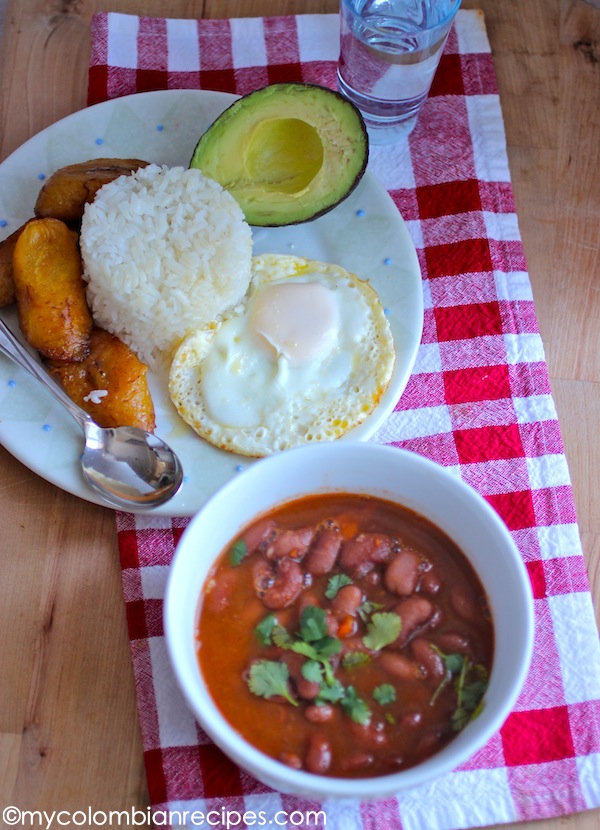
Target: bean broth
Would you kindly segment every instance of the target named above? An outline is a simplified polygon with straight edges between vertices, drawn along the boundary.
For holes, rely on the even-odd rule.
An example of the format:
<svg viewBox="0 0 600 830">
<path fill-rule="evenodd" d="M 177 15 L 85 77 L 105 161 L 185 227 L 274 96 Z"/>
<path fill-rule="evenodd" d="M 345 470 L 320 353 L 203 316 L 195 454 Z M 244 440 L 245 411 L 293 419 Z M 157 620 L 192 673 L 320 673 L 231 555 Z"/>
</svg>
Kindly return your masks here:
<svg viewBox="0 0 600 830">
<path fill-rule="evenodd" d="M 220 557 L 208 579 L 201 599 L 197 635 L 199 665 L 212 697 L 228 722 L 259 750 L 300 770 L 340 777 L 368 777 L 388 774 L 413 766 L 445 746 L 478 711 L 492 665 L 494 636 L 487 600 L 480 581 L 461 551 L 442 531 L 416 513 L 385 500 L 351 494 L 309 496 L 281 506 L 247 527 Z"/>
</svg>

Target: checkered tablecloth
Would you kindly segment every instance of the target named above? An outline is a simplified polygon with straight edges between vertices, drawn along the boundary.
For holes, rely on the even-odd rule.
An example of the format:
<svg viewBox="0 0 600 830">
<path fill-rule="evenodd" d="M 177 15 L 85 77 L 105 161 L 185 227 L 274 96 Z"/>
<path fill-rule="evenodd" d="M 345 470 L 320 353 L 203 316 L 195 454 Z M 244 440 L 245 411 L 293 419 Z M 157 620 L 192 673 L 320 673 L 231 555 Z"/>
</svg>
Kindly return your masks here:
<svg viewBox="0 0 600 830">
<path fill-rule="evenodd" d="M 509 527 L 529 572 L 535 600 L 536 630 L 534 659 L 525 687 L 504 727 L 474 759 L 432 785 L 378 803 L 310 803 L 268 790 L 226 759 L 194 722 L 177 690 L 165 650 L 162 627 L 162 599 L 168 567 L 186 519 L 143 518 L 116 514 L 124 589 L 150 796 L 156 810 L 218 811 L 265 811 L 266 821 L 283 820 L 279 811 L 325 810 L 319 826 L 340 829 L 439 830 L 549 817 L 600 806 L 600 651 L 568 474 L 521 244 L 508 167 L 504 131 L 492 57 L 481 12 L 460 11 L 427 100 L 406 152 L 401 146 L 372 147 L 369 168 L 387 188 L 408 225 L 422 268 L 425 307 L 424 333 L 413 375 L 395 410 L 373 440 L 404 447 L 430 457 L 470 482 L 495 508 Z M 199 88 L 244 93 L 273 82 L 305 80 L 335 87 L 338 40 L 338 15 L 313 15 L 227 20 L 164 20 L 103 13 L 93 18 L 89 103 L 145 90 L 168 88 Z M 295 826 L 301 813 L 294 813 L 287 826 Z"/>
</svg>

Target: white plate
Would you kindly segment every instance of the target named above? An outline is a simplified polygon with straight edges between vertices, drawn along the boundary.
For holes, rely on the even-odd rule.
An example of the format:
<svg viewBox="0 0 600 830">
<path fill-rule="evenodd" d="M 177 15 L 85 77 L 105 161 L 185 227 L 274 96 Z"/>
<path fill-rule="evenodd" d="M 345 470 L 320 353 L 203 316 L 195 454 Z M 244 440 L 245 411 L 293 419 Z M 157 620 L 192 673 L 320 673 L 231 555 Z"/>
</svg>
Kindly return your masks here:
<svg viewBox="0 0 600 830">
<path fill-rule="evenodd" d="M 135 157 L 169 165 L 188 165 L 198 139 L 220 112 L 236 99 L 233 95 L 211 91 L 173 90 L 136 94 L 98 104 L 71 115 L 34 136 L 0 165 L 0 240 L 6 237 L 33 215 L 33 206 L 42 183 L 60 166 L 99 157 Z M 313 222 L 276 229 L 253 229 L 254 253 L 287 253 L 339 264 L 371 282 L 386 307 L 395 342 L 397 358 L 392 380 L 376 411 L 346 437 L 361 440 L 369 438 L 390 414 L 405 387 L 415 359 L 422 332 L 423 310 L 421 276 L 416 253 L 402 218 L 386 190 L 368 171 L 354 192 L 338 207 Z M 38 383 L 0 354 L 0 443 L 29 469 L 64 490 L 94 503 L 102 503 L 83 481 L 78 466 L 83 437 L 74 421 Z M 166 376 L 148 374 L 156 412 L 156 432 L 180 455 L 186 475 L 179 495 L 153 513 L 166 516 L 192 516 L 219 487 L 254 461 L 218 450 L 200 439 L 178 416 L 167 395 Z M 5 308 L 1 314 L 14 331 L 18 331 L 15 308 Z"/>
</svg>

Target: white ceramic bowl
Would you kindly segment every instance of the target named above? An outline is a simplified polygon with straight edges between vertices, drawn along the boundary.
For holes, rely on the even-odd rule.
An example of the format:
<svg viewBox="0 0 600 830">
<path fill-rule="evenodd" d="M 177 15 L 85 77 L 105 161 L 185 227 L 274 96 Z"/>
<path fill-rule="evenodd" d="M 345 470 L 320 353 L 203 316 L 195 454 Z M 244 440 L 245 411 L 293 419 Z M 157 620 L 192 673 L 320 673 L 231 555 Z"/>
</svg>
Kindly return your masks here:
<svg viewBox="0 0 600 830">
<path fill-rule="evenodd" d="M 176 677 L 190 708 L 206 732 L 228 756 L 262 782 L 278 790 L 314 798 L 378 798 L 424 783 L 457 767 L 482 747 L 503 724 L 516 700 L 528 670 L 533 642 L 533 605 L 528 575 L 510 535 L 499 516 L 477 492 L 440 466 L 413 453 L 376 444 L 336 442 L 286 451 L 258 462 L 218 491 L 194 518 L 182 536 L 175 555 L 166 590 L 164 618 L 167 645 Z M 204 684 L 198 664 L 194 635 L 202 586 L 215 559 L 246 524 L 273 506 L 310 493 L 333 492 L 365 493 L 395 501 L 421 514 L 447 533 L 469 559 L 487 592 L 495 627 L 495 650 L 493 667 L 482 713 L 439 752 L 412 768 L 386 776 L 356 779 L 329 778 L 291 769 L 250 746 L 223 718 Z"/>
</svg>

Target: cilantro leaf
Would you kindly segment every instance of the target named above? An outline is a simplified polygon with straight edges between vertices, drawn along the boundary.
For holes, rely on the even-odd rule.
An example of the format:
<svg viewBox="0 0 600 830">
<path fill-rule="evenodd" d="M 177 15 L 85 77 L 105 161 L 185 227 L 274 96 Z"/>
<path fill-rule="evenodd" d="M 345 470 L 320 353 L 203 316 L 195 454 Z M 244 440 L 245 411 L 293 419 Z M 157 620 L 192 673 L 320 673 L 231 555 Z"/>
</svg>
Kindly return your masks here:
<svg viewBox="0 0 600 830">
<path fill-rule="evenodd" d="M 304 608 L 300 618 L 299 629 L 300 637 L 306 642 L 311 642 L 320 640 L 327 635 L 326 616 L 325 610 L 317 606 L 308 605 Z"/>
<path fill-rule="evenodd" d="M 358 724 L 365 725 L 369 723 L 371 719 L 371 712 L 365 701 L 357 695 L 356 691 L 353 686 L 347 686 L 344 691 L 344 695 L 340 702 L 345 714 Z"/>
<path fill-rule="evenodd" d="M 316 699 L 316 704 L 331 703 L 336 703 L 341 701 L 344 696 L 345 690 L 342 684 L 336 679 L 332 686 L 323 685 Z"/>
<path fill-rule="evenodd" d="M 454 711 L 451 716 L 451 727 L 453 732 L 458 732 L 462 730 L 466 726 L 469 721 L 469 715 L 466 710 L 462 707 L 457 707 Z"/>
<path fill-rule="evenodd" d="M 289 648 L 291 643 L 293 642 L 293 638 L 285 628 L 278 623 L 272 628 L 271 634 L 272 642 L 277 646 L 281 648 Z"/>
<path fill-rule="evenodd" d="M 255 628 L 255 632 L 260 642 L 266 646 L 271 645 L 273 641 L 272 636 L 274 629 L 278 626 L 278 622 L 274 613 L 270 613 L 262 619 Z"/>
<path fill-rule="evenodd" d="M 392 703 L 396 700 L 396 690 L 393 685 L 384 683 L 377 687 L 373 691 L 373 698 L 382 706 Z"/>
<path fill-rule="evenodd" d="M 345 586 L 353 584 L 351 578 L 343 573 L 339 573 L 332 576 L 328 581 L 325 593 L 326 598 L 330 600 L 334 599 L 340 589 Z"/>
<path fill-rule="evenodd" d="M 376 611 L 378 611 L 384 607 L 384 605 L 380 603 L 369 601 L 371 600 L 365 600 L 361 605 L 358 610 L 358 614 L 363 622 L 367 623 L 371 615 Z"/>
<path fill-rule="evenodd" d="M 461 671 L 455 683 L 455 687 L 457 694 L 457 707 L 452 717 L 452 726 L 454 731 L 459 731 L 465 727 L 467 723 L 481 711 L 483 696 L 487 688 L 487 682 L 481 678 L 481 667 L 475 665 L 465 656 Z M 474 672 L 476 676 L 475 680 L 467 682 Z"/>
<path fill-rule="evenodd" d="M 445 674 L 435 691 L 430 701 L 430 706 L 434 705 L 438 697 L 442 691 L 451 681 L 453 676 L 458 675 L 462 672 L 465 659 L 463 655 L 454 653 L 450 654 L 445 654 L 434 644 L 430 644 L 433 651 L 439 655 L 443 661 L 445 669 Z"/>
<path fill-rule="evenodd" d="M 402 622 L 398 614 L 391 612 L 373 613 L 370 621 L 367 626 L 367 633 L 363 638 L 364 645 L 369 649 L 374 651 L 379 650 L 395 641 L 401 632 Z"/>
<path fill-rule="evenodd" d="M 322 609 L 315 606 L 308 606 L 303 610 L 300 620 L 298 638 L 293 637 L 284 627 L 279 624 L 273 613 L 266 616 L 256 628 L 257 635 L 265 645 L 273 644 L 283 649 L 289 649 L 306 657 L 311 661 L 319 666 L 319 675 L 317 678 L 315 666 L 311 667 L 307 671 L 312 672 L 316 683 L 322 681 L 324 673 L 326 683 L 330 686 L 334 685 L 335 679 L 329 658 L 341 650 L 342 644 L 337 638 L 327 635 L 326 620 L 326 612 Z"/>
<path fill-rule="evenodd" d="M 321 683 L 323 675 L 323 667 L 318 661 L 312 660 L 308 660 L 302 665 L 301 670 L 302 676 L 307 680 L 311 682 Z"/>
<path fill-rule="evenodd" d="M 321 657 L 329 657 L 339 653 L 342 647 L 342 643 L 338 638 L 327 635 L 321 639 L 312 643 L 313 646 L 318 652 Z"/>
<path fill-rule="evenodd" d="M 442 655 L 443 660 L 446 670 L 453 675 L 457 675 L 461 673 L 465 660 L 464 656 L 459 654 L 450 654 L 446 655 Z"/>
<path fill-rule="evenodd" d="M 451 717 L 451 723 L 453 731 L 457 732 L 462 730 L 468 722 L 477 716 L 481 710 L 483 705 L 482 700 L 488 685 L 488 674 L 485 666 L 473 663 L 467 656 L 459 654 L 445 654 L 432 644 L 433 649 L 438 653 L 443 660 L 446 671 L 445 675 L 435 691 L 430 701 L 430 705 L 433 706 L 442 690 L 454 679 L 454 687 L 457 698 L 457 705 Z"/>
<path fill-rule="evenodd" d="M 230 548 L 228 553 L 230 564 L 237 567 L 245 557 L 248 551 L 246 542 L 243 538 L 239 538 Z"/>
<path fill-rule="evenodd" d="M 364 665 L 371 661 L 371 656 L 365 652 L 355 651 L 357 652 L 349 652 L 344 655 L 342 659 L 342 664 L 344 668 L 349 669 Z"/>
<path fill-rule="evenodd" d="M 487 683 L 479 680 L 476 680 L 464 686 L 462 698 L 463 705 L 469 712 L 474 712 L 482 698 L 487 688 Z"/>
<path fill-rule="evenodd" d="M 319 655 L 317 649 L 312 644 L 301 641 L 292 641 L 289 648 L 296 653 L 301 654 L 311 660 L 319 661 Z"/>
<path fill-rule="evenodd" d="M 487 684 L 489 680 L 489 674 L 488 670 L 486 666 L 482 664 L 475 664 L 474 669 L 477 679 Z"/>
<path fill-rule="evenodd" d="M 251 665 L 248 677 L 248 685 L 251 692 L 259 697 L 269 698 L 282 696 L 295 706 L 299 703 L 291 696 L 288 686 L 289 670 L 286 664 L 277 661 L 265 660 L 258 660 Z"/>
<path fill-rule="evenodd" d="M 323 667 L 326 682 L 329 686 L 333 686 L 335 682 L 335 678 L 328 657 L 338 652 L 341 648 L 341 642 L 335 638 L 331 637 L 326 637 L 321 640 L 314 643 L 309 643 L 302 641 L 294 641 L 288 646 L 293 651 L 301 654 L 307 657 L 311 660 L 319 662 Z"/>
</svg>

